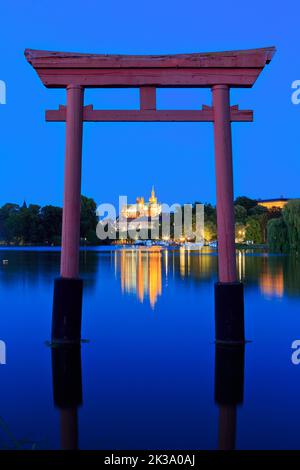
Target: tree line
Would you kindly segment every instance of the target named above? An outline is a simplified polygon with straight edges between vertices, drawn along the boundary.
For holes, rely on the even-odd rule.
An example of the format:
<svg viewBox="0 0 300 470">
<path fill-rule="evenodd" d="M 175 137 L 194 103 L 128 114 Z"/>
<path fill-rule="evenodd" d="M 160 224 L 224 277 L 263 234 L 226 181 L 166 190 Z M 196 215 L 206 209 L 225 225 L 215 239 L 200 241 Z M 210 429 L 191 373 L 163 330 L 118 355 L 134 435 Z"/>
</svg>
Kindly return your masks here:
<svg viewBox="0 0 300 470">
<path fill-rule="evenodd" d="M 268 224 L 270 220 L 281 218 L 281 210 L 275 207 L 270 210 L 259 204 L 259 201 L 243 196 L 241 196 L 236 198 L 234 202 L 235 222 L 235 238 L 237 243 L 244 243 L 248 241 L 257 244 L 266 244 L 268 241 Z M 216 207 L 210 204 L 204 204 L 204 238 L 206 242 L 209 242 L 217 239 L 217 222 Z"/>
<path fill-rule="evenodd" d="M 242 196 L 234 200 L 236 242 L 243 243 L 249 241 L 255 244 L 268 244 L 270 251 L 277 252 L 300 251 L 300 200 L 295 199 L 288 202 L 282 210 L 277 208 L 268 209 L 260 205 L 258 201 Z M 42 206 L 34 204 L 27 205 L 25 202 L 20 206 L 14 203 L 6 203 L 0 209 L 0 242 L 4 244 L 27 245 L 60 245 L 61 241 L 62 211 L 61 207 L 50 205 Z M 80 230 L 81 242 L 88 244 L 97 244 L 101 243 L 96 234 L 96 228 L 98 221 L 96 213 L 96 203 L 93 199 L 81 195 L 81 211 Z M 204 237 L 206 242 L 217 240 L 217 224 L 216 207 L 206 202 L 204 206 Z M 200 203 L 196 202 L 192 204 L 194 208 Z"/>
<path fill-rule="evenodd" d="M 62 208 L 57 206 L 49 205 L 43 206 L 32 204 L 27 205 L 25 201 L 22 206 L 14 203 L 6 203 L 0 209 L 0 241 L 5 244 L 28 245 L 60 245 L 61 241 L 62 213 Z M 98 220 L 96 213 L 96 204 L 94 200 L 85 196 L 81 196 L 81 208 L 80 235 L 83 243 L 91 244 L 95 244 L 99 241 L 96 235 L 96 227 Z"/>
</svg>

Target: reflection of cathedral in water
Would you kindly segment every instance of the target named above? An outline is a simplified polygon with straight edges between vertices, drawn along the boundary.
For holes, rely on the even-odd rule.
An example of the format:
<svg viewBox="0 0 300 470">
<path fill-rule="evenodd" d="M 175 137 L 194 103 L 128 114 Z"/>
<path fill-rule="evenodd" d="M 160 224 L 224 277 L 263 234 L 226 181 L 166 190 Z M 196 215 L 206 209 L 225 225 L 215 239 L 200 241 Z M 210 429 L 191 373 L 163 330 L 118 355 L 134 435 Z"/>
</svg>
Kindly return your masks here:
<svg viewBox="0 0 300 470">
<path fill-rule="evenodd" d="M 205 247 L 199 253 L 182 248 L 175 251 L 164 250 L 158 251 L 154 249 L 145 250 L 133 249 L 119 250 L 115 252 L 115 270 L 119 272 L 122 292 L 126 294 L 135 294 L 141 303 L 148 299 L 152 309 L 156 304 L 158 299 L 162 294 L 164 279 L 171 278 L 176 278 L 178 283 L 189 278 L 191 282 L 214 282 L 217 271 L 217 258 L 212 251 Z M 295 295 L 299 295 L 299 280 L 296 274 L 299 270 L 299 263 L 291 258 L 284 259 L 275 257 L 246 256 L 245 252 L 237 252 L 237 267 L 238 279 L 249 284 L 258 284 L 261 292 L 268 298 L 274 297 L 282 298 L 286 291 Z"/>
<path fill-rule="evenodd" d="M 167 282 L 169 276 L 182 280 L 188 277 L 195 281 L 209 280 L 214 277 L 216 268 L 216 257 L 210 255 L 203 250 L 203 256 L 184 249 L 177 251 L 159 250 L 157 246 L 147 250 L 141 249 L 128 249 L 116 251 L 114 255 L 115 265 L 115 273 L 119 272 L 122 292 L 125 294 L 135 294 L 140 302 L 143 303 L 145 299 L 149 299 L 150 306 L 154 308 L 158 299 L 162 294 L 163 282 Z"/>
<path fill-rule="evenodd" d="M 162 256 L 161 252 L 151 251 L 136 251 L 122 250 L 121 252 L 115 253 L 115 262 L 119 264 L 121 280 L 122 293 L 135 293 L 141 304 L 147 296 L 151 306 L 153 309 L 158 299 L 162 292 Z"/>
</svg>

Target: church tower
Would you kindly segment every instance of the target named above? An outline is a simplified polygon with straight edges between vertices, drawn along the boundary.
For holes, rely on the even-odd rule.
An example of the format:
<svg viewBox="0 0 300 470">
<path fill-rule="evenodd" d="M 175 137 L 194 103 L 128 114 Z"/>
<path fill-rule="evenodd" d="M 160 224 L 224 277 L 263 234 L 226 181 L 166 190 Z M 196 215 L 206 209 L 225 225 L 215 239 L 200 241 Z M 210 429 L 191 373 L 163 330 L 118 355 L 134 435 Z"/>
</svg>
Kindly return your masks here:
<svg viewBox="0 0 300 470">
<path fill-rule="evenodd" d="M 154 186 L 152 186 L 151 197 L 150 195 L 149 202 L 152 204 L 157 204 L 157 199 L 155 195 Z"/>
</svg>

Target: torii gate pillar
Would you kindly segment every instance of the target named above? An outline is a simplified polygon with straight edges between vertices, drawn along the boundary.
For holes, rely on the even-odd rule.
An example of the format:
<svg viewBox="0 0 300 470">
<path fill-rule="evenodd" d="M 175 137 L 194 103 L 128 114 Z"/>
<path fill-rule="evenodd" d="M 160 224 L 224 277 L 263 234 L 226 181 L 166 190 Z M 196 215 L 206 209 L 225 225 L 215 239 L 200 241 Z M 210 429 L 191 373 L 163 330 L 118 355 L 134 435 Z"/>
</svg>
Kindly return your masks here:
<svg viewBox="0 0 300 470">
<path fill-rule="evenodd" d="M 66 151 L 65 162 L 63 215 L 62 232 L 61 278 L 78 278 L 79 274 L 79 257 L 80 229 L 80 209 L 81 187 L 81 170 L 82 152 L 83 98 L 83 87 L 76 85 L 69 85 L 67 88 L 67 108 L 66 131 Z"/>
<path fill-rule="evenodd" d="M 60 277 L 55 280 L 52 325 L 52 341 L 80 341 L 81 335 L 82 293 L 83 284 L 79 276 L 80 223 L 81 187 L 82 145 L 83 110 L 83 100 L 84 90 L 82 86 L 70 84 L 66 87 L 67 93 L 66 124 L 66 146 L 64 180 L 64 195 L 62 229 L 62 239 Z"/>
<path fill-rule="evenodd" d="M 214 118 L 215 169 L 216 173 L 217 211 L 218 257 L 218 273 L 219 281 L 215 285 L 215 336 L 217 342 L 244 342 L 244 306 L 243 283 L 237 282 L 236 265 L 235 234 L 234 200 L 233 191 L 232 146 L 229 87 L 225 85 L 216 85 L 212 87 Z"/>
</svg>

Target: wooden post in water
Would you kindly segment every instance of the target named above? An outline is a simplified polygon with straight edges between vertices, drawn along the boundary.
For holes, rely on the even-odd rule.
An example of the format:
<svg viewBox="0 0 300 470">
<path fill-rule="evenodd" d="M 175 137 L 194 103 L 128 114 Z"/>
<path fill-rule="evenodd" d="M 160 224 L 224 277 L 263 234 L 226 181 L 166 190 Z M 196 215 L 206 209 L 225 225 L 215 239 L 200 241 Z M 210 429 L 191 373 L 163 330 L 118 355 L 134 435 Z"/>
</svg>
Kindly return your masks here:
<svg viewBox="0 0 300 470">
<path fill-rule="evenodd" d="M 218 256 L 219 278 L 219 282 L 233 282 L 237 281 L 236 274 L 235 241 L 234 218 L 233 191 L 232 152 L 230 112 L 229 91 L 229 87 L 225 85 L 216 85 L 212 87 L 213 99 L 214 121 L 215 168 L 216 174 L 217 207 L 218 239 Z"/>
<path fill-rule="evenodd" d="M 236 266 L 234 201 L 233 192 L 232 146 L 230 108 L 229 85 L 216 85 L 212 87 L 213 101 L 214 127 L 215 161 L 216 175 L 217 210 L 218 257 L 218 272 L 219 281 L 215 286 L 215 319 L 216 341 L 227 342 L 244 342 L 244 305 L 243 284 L 237 281 Z"/>
<path fill-rule="evenodd" d="M 84 88 L 79 85 L 69 84 L 67 88 L 66 131 L 66 151 L 65 160 L 64 193 L 62 231 L 61 266 L 61 278 L 55 279 L 52 326 L 52 341 L 80 341 L 81 333 L 82 281 L 79 277 L 80 222 L 81 186 L 82 144 L 83 114 L 83 100 Z"/>
<path fill-rule="evenodd" d="M 66 150 L 65 163 L 64 186 L 63 218 L 62 225 L 62 240 L 61 263 L 61 276 L 64 278 L 77 279 L 79 272 L 79 256 L 80 234 L 80 209 L 81 187 L 82 146 L 83 110 L 83 88 L 78 85 L 69 85 L 67 88 L 66 130 Z"/>
</svg>

